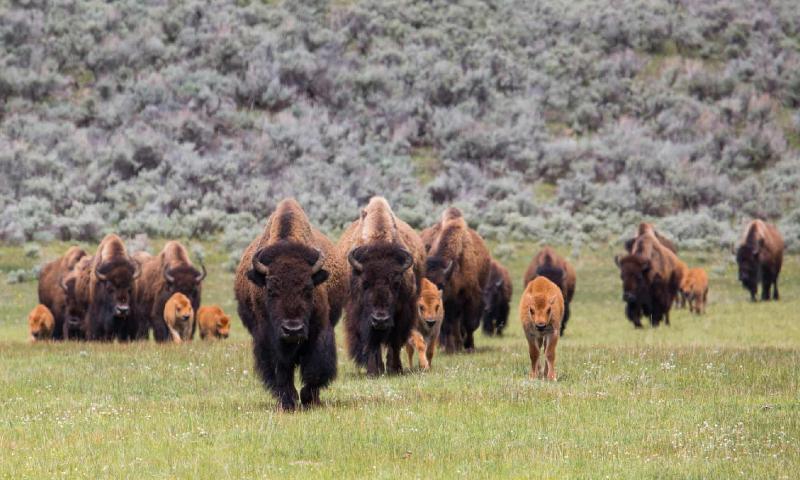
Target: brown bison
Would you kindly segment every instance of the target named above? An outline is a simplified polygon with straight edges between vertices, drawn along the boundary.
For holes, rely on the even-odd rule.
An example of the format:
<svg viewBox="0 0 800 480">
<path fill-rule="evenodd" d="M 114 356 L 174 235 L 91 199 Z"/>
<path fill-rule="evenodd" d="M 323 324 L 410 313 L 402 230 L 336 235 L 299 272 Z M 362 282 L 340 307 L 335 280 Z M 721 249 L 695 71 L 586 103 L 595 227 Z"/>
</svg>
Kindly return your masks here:
<svg viewBox="0 0 800 480">
<path fill-rule="evenodd" d="M 71 272 L 80 259 L 87 255 L 84 250 L 76 246 L 71 246 L 63 256 L 43 266 L 39 278 L 38 291 L 39 303 L 47 307 L 51 312 L 54 318 L 54 325 L 53 338 L 59 340 L 63 338 L 64 323 L 68 312 L 66 306 L 67 301 L 63 283 L 64 278 Z"/>
<path fill-rule="evenodd" d="M 28 317 L 29 331 L 29 341 L 32 343 L 37 341 L 48 340 L 52 338 L 54 332 L 55 322 L 54 318 L 50 310 L 44 304 L 39 304 L 30 312 Z"/>
<path fill-rule="evenodd" d="M 566 325 L 570 317 L 570 304 L 574 295 L 576 287 L 576 272 L 570 263 L 549 246 L 544 246 L 533 258 L 528 267 L 524 276 L 524 283 L 526 286 L 535 278 L 542 275 L 558 285 L 561 290 L 564 302 L 564 312 L 563 319 L 560 324 L 560 335 L 563 336 L 565 331 Z"/>
<path fill-rule="evenodd" d="M 669 326 L 669 311 L 678 293 L 682 278 L 682 271 L 679 267 L 680 261 L 672 251 L 662 245 L 651 230 L 637 238 L 632 248 L 632 252 L 622 257 L 615 257 L 615 262 L 620 269 L 623 286 L 623 300 L 626 304 L 626 314 L 630 321 L 638 328 L 642 326 L 640 320 L 643 313 L 649 317 L 652 326 L 658 326 L 663 317 Z"/>
<path fill-rule="evenodd" d="M 674 243 L 655 230 L 655 228 L 651 223 L 641 222 L 634 237 L 624 241 L 625 249 L 629 254 L 632 253 L 632 249 L 636 239 L 647 232 L 651 232 L 664 247 L 677 254 L 677 250 Z"/>
<path fill-rule="evenodd" d="M 195 327 L 195 313 L 192 307 L 190 299 L 179 291 L 171 296 L 165 304 L 163 315 L 164 321 L 174 342 L 179 344 L 186 341 L 191 341 Z"/>
<path fill-rule="evenodd" d="M 770 298 L 770 291 L 772 287 L 772 299 L 779 300 L 778 279 L 782 265 L 784 245 L 784 240 L 775 226 L 759 220 L 753 220 L 748 224 L 743 238 L 735 252 L 739 272 L 738 277 L 744 288 L 750 292 L 752 301 L 756 301 L 759 280 L 762 285 L 761 299 L 767 302 Z"/>
<path fill-rule="evenodd" d="M 93 260 L 93 256 L 84 256 L 75 264 L 71 271 L 65 274 L 61 279 L 60 286 L 65 295 L 64 303 L 62 333 L 61 338 L 64 340 L 87 340 L 86 322 L 86 305 L 79 300 L 76 293 L 76 287 L 78 279 L 81 275 L 89 276 L 91 267 Z"/>
<path fill-rule="evenodd" d="M 413 368 L 413 352 L 417 351 L 420 369 L 428 370 L 431 366 L 444 315 L 444 309 L 442 299 L 442 292 L 431 282 L 422 277 L 420 288 L 420 293 L 418 301 L 418 312 L 416 325 L 412 330 L 411 335 L 406 346 L 409 363 L 409 368 Z"/>
<path fill-rule="evenodd" d="M 488 278 L 491 266 L 491 258 L 485 243 L 478 233 L 468 227 L 459 209 L 450 206 L 443 214 L 440 222 L 430 230 L 432 239 L 426 264 L 426 277 L 442 290 L 445 309 L 445 317 L 441 333 L 441 342 L 448 354 L 464 348 L 469 352 L 474 350 L 474 332 L 480 324 L 483 307 L 482 290 Z"/>
<path fill-rule="evenodd" d="M 395 216 L 387 201 L 381 197 L 373 197 L 361 213 L 360 218 L 351 224 L 343 234 L 339 242 L 340 251 L 346 252 L 351 269 L 350 292 L 346 318 L 346 329 L 350 356 L 358 366 L 366 367 L 368 375 L 375 376 L 384 372 L 397 373 L 402 371 L 400 352 L 408 339 L 417 317 L 417 303 L 425 260 L 423 244 L 416 232 L 407 224 Z M 385 368 L 381 355 L 381 346 L 387 346 L 387 360 Z"/>
<path fill-rule="evenodd" d="M 138 326 L 137 338 L 147 338 L 150 329 L 152 328 L 154 339 L 159 342 L 169 341 L 171 336 L 163 317 L 164 307 L 168 299 L 175 293 L 181 293 L 190 299 L 192 307 L 195 311 L 200 307 L 202 284 L 207 272 L 205 266 L 201 264 L 202 272 L 193 266 L 187 250 L 179 241 L 168 241 L 156 257 L 145 253 L 136 253 L 135 258 L 142 263 L 142 273 L 135 285 L 135 315 Z"/>
<path fill-rule="evenodd" d="M 201 339 L 223 339 L 228 338 L 230 330 L 230 319 L 219 306 L 215 305 L 204 306 L 199 309 L 196 316 Z"/>
<path fill-rule="evenodd" d="M 508 270 L 498 262 L 494 258 L 491 262 L 491 267 L 490 274 L 483 289 L 483 331 L 488 335 L 502 335 L 503 330 L 507 324 L 513 290 L 512 284 Z"/>
<path fill-rule="evenodd" d="M 561 288 L 544 276 L 536 276 L 527 286 L 520 302 L 520 320 L 528 342 L 531 367 L 530 375 L 531 379 L 543 377 L 553 381 L 557 380 L 555 365 L 556 361 L 556 347 L 560 336 L 561 322 L 564 312 L 564 303 Z M 539 367 L 540 350 L 544 348 L 546 361 L 543 368 Z"/>
<path fill-rule="evenodd" d="M 133 285 L 135 280 L 141 272 L 141 266 L 129 256 L 123 242 L 118 236 L 110 234 L 103 239 L 91 261 L 77 272 L 74 288 L 75 298 L 80 310 L 85 312 L 83 330 L 89 340 L 97 340 L 110 341 L 116 339 L 123 341 L 133 340 L 136 336 L 138 326 L 130 314 Z"/>
<path fill-rule="evenodd" d="M 280 202 L 268 220 L 263 233 L 251 242 L 243 254 L 236 272 L 235 293 L 240 317 L 254 339 L 253 346 L 256 368 L 264 384 L 278 400 L 281 409 L 289 411 L 296 409 L 298 393 L 294 385 L 294 370 L 299 365 L 303 385 L 298 399 L 306 407 L 320 403 L 320 390 L 325 387 L 335 378 L 337 366 L 334 327 L 341 313 L 346 294 L 346 279 L 347 271 L 344 259 L 331 241 L 311 225 L 304 211 L 294 199 L 287 199 Z"/>
<path fill-rule="evenodd" d="M 690 312 L 698 314 L 705 313 L 708 293 L 708 277 L 705 271 L 701 268 L 693 268 L 688 270 L 687 274 L 683 279 L 681 286 L 681 292 L 688 303 Z"/>
</svg>

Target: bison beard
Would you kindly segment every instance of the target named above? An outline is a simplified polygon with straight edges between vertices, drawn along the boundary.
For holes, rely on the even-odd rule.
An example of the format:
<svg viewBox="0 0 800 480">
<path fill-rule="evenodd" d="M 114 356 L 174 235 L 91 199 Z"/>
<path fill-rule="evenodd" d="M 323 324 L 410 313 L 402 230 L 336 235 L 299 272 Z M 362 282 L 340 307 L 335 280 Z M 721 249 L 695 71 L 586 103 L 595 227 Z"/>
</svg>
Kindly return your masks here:
<svg viewBox="0 0 800 480">
<path fill-rule="evenodd" d="M 329 320 L 329 309 L 326 296 L 316 288 L 328 278 L 328 272 L 322 268 L 324 257 L 321 252 L 297 243 L 282 242 L 260 250 L 254 255 L 252 268 L 247 274 L 248 279 L 261 291 L 257 299 L 259 312 L 248 312 L 251 318 L 257 319 L 253 333 L 254 339 L 253 350 L 257 369 L 265 385 L 279 401 L 282 409 L 289 411 L 294 410 L 298 401 L 298 393 L 294 385 L 294 368 L 299 365 L 304 386 L 301 390 L 299 400 L 305 407 L 320 403 L 320 390 L 328 385 L 336 376 L 336 352 L 333 326 Z M 240 309 L 249 307 L 240 304 Z"/>
<path fill-rule="evenodd" d="M 398 373 L 402 371 L 400 352 L 409 337 L 416 318 L 417 285 L 404 277 L 404 272 L 412 267 L 413 259 L 410 253 L 399 245 L 374 243 L 353 249 L 348 256 L 353 271 L 350 291 L 351 299 L 347 306 L 346 327 L 350 357 L 360 366 L 366 367 L 368 376 L 376 376 L 385 372 Z M 387 361 L 385 367 L 381 356 L 381 345 L 387 346 Z"/>
</svg>

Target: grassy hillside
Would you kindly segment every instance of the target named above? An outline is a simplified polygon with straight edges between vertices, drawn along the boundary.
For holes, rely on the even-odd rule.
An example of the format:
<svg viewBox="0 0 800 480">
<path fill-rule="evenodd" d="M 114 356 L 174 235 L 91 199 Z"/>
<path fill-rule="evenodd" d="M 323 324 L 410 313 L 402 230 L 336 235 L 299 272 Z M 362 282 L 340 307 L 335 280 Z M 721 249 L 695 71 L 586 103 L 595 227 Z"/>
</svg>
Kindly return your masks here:
<svg viewBox="0 0 800 480">
<path fill-rule="evenodd" d="M 622 313 L 621 290 L 610 247 L 595 250 L 583 249 L 574 259 L 578 274 L 578 288 L 566 337 L 559 343 L 559 382 L 528 381 L 527 349 L 518 320 L 513 317 L 504 338 L 478 337 L 474 355 L 436 356 L 431 372 L 367 380 L 346 358 L 339 330 L 339 378 L 323 395 L 323 408 L 294 414 L 280 414 L 253 374 L 249 338 L 237 319 L 228 342 L 172 345 L 25 344 L 25 314 L 35 301 L 35 282 L 8 285 L 0 278 L 0 389 L 3 393 L 0 436 L 0 477 L 16 478 L 63 476 L 97 478 L 185 477 L 208 478 L 275 477 L 447 477 L 451 476 L 551 478 L 791 478 L 800 467 L 800 374 L 800 327 L 796 313 L 800 305 L 800 257 L 788 256 L 781 279 L 781 302 L 752 304 L 735 280 L 735 270 L 728 254 L 684 253 L 689 264 L 706 266 L 712 280 L 708 315 L 699 318 L 678 310 L 670 328 L 634 330 Z M 203 303 L 218 303 L 234 314 L 228 259 L 217 243 L 204 243 L 209 272 Z M 516 308 L 522 273 L 533 251 L 530 245 L 514 244 L 507 262 L 514 278 Z M 21 247 L 0 248 L 0 271 L 29 268 L 40 260 L 26 258 Z M 42 249 L 45 259 L 64 249 L 64 245 L 52 244 Z"/>
<path fill-rule="evenodd" d="M 431 222 L 430 213 L 456 203 L 485 237 L 519 240 L 545 236 L 553 243 L 584 244 L 613 239 L 645 216 L 661 218 L 662 230 L 696 248 L 716 247 L 735 238 L 742 220 L 756 216 L 780 222 L 791 248 L 800 248 L 800 18 L 795 0 L 467 0 L 456 2 L 434 0 L 141 2 L 137 0 L 64 2 L 0 1 L 0 152 L 0 239 L 14 242 L 77 239 L 97 240 L 109 229 L 132 235 L 205 237 L 210 234 L 237 232 L 258 222 L 285 196 L 297 196 L 314 222 L 326 230 L 341 229 L 372 194 L 385 194 L 401 216 L 417 228 Z"/>
</svg>

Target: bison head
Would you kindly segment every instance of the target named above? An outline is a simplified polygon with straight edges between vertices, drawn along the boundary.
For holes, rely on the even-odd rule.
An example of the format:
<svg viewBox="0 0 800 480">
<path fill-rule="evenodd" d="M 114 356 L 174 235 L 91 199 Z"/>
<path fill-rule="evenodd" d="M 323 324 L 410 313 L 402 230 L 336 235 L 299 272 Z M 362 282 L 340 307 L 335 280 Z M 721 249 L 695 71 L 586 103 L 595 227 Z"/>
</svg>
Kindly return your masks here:
<svg viewBox="0 0 800 480">
<path fill-rule="evenodd" d="M 190 265 L 182 265 L 171 268 L 166 265 L 162 273 L 166 284 L 166 291 L 168 297 L 175 293 L 181 293 L 190 299 L 193 306 L 199 306 L 200 300 L 200 291 L 201 283 L 206 276 L 207 272 L 205 266 L 201 263 L 202 272 Z"/>
<path fill-rule="evenodd" d="M 438 289 L 444 291 L 445 287 L 449 281 L 455 269 L 455 263 L 452 259 L 448 259 L 437 256 L 435 257 L 429 257 L 426 262 L 426 276 L 431 282 L 435 284 Z"/>
<path fill-rule="evenodd" d="M 413 262 L 412 255 L 403 247 L 392 244 L 375 244 L 358 247 L 352 250 L 347 256 L 353 272 L 352 281 L 352 291 L 357 292 L 361 296 L 362 320 L 368 322 L 371 328 L 378 330 L 389 330 L 394 324 L 394 314 L 398 300 L 402 294 L 404 272 L 412 266 Z"/>
<path fill-rule="evenodd" d="M 651 267 L 650 261 L 643 257 L 636 255 L 627 255 L 621 258 L 615 256 L 615 261 L 620 270 L 620 274 L 623 286 L 623 301 L 629 304 L 637 304 L 645 303 L 649 297 L 648 288 L 648 277 Z"/>
<path fill-rule="evenodd" d="M 753 246 L 745 244 L 739 247 L 736 251 L 736 259 L 738 266 L 738 277 L 744 288 L 748 290 L 754 299 L 755 297 L 759 280 L 759 261 L 758 257 L 760 250 L 760 244 Z"/>
<path fill-rule="evenodd" d="M 95 271 L 95 275 L 97 279 L 97 294 L 106 301 L 113 312 L 113 316 L 119 318 L 126 318 L 130 309 L 130 301 L 134 280 L 139 276 L 141 269 L 138 262 L 133 262 L 126 259 L 115 259 L 97 265 Z"/>
<path fill-rule="evenodd" d="M 258 250 L 253 257 L 252 268 L 247 274 L 249 281 L 264 289 L 263 306 L 270 328 L 277 329 L 277 334 L 281 341 L 288 343 L 298 343 L 307 339 L 310 331 L 310 323 L 314 307 L 314 288 L 324 282 L 330 273 L 322 268 L 325 257 L 320 250 L 297 243 L 283 242 Z"/>
</svg>

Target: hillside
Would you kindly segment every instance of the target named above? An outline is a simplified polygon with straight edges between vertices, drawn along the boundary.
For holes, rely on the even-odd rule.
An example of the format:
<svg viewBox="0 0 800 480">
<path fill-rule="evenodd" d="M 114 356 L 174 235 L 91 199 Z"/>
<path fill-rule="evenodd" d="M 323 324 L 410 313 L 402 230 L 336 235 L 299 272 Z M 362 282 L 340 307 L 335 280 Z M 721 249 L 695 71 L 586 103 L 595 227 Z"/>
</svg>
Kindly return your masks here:
<svg viewBox="0 0 800 480">
<path fill-rule="evenodd" d="M 163 236 L 196 236 L 224 232 L 228 238 L 245 237 L 283 196 L 296 195 L 314 221 L 328 231 L 343 227 L 372 194 L 386 195 L 400 215 L 416 227 L 426 226 L 446 204 L 458 204 L 486 237 L 504 240 L 553 239 L 576 245 L 599 239 L 614 239 L 642 217 L 657 218 L 662 229 L 691 248 L 721 247 L 736 237 L 742 219 L 758 216 L 780 222 L 791 247 L 800 248 L 800 16 L 795 0 L 644 1 L 546 0 L 431 2 L 397 0 L 275 2 L 221 2 L 0 0 L 0 241 L 95 239 L 107 230 Z"/>
</svg>

